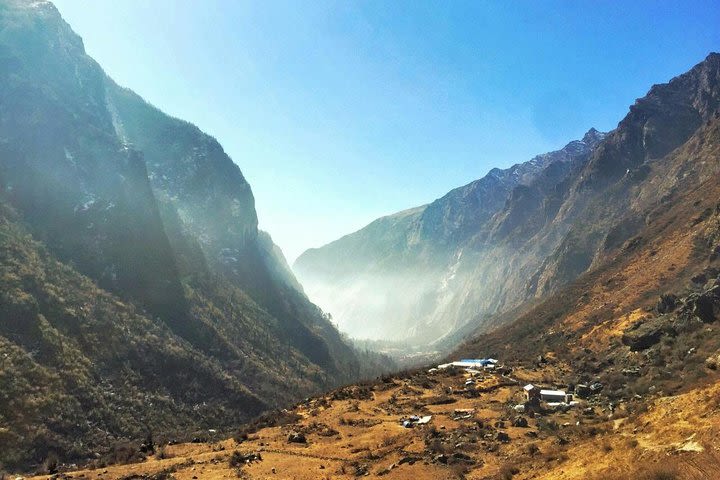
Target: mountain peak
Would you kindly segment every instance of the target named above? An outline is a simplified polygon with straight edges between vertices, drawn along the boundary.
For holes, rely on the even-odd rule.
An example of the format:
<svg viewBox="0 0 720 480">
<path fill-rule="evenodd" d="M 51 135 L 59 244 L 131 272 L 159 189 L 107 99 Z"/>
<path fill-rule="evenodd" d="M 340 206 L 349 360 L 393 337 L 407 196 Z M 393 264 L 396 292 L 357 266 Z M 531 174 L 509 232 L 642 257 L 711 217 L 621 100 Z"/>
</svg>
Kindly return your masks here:
<svg viewBox="0 0 720 480">
<path fill-rule="evenodd" d="M 606 134 L 605 132 L 601 132 L 596 129 L 592 127 L 583 135 L 582 141 L 587 144 L 592 145 L 597 143 L 601 141 L 605 138 Z"/>
</svg>

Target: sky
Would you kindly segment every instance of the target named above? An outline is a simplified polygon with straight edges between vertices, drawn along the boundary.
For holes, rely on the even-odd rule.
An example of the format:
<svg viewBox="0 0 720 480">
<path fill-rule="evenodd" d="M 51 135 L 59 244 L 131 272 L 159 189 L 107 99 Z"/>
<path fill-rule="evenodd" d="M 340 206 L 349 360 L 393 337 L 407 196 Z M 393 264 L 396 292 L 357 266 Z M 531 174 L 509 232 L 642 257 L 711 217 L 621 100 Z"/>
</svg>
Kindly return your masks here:
<svg viewBox="0 0 720 480">
<path fill-rule="evenodd" d="M 492 167 L 505 167 L 561 147 L 593 126 L 604 131 L 614 129 L 635 99 L 643 96 L 652 84 L 665 82 L 703 60 L 710 51 L 720 51 L 720 1 L 492 1 L 364 0 L 360 1 L 202 0 L 53 0 L 65 19 L 83 39 L 87 50 L 120 85 L 130 88 L 167 113 L 191 122 L 218 139 L 253 188 L 261 228 L 269 232 L 291 262 L 306 249 L 322 245 L 358 229 L 377 217 L 433 201 L 448 191 L 485 175 Z"/>
</svg>

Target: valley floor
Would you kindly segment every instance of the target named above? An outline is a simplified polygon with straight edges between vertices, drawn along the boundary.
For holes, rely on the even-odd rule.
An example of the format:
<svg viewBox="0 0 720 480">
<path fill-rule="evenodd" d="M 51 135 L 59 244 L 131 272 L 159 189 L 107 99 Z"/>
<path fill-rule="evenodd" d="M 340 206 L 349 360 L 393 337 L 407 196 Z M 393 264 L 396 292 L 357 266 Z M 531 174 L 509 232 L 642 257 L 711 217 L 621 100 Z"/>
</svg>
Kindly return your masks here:
<svg viewBox="0 0 720 480">
<path fill-rule="evenodd" d="M 141 463 L 105 467 L 32 478 L 141 479 L 213 479 L 232 478 L 294 480 L 345 479 L 367 476 L 373 478 L 427 480 L 463 478 L 472 479 L 707 479 L 720 478 L 720 382 L 715 381 L 677 396 L 637 398 L 613 407 L 602 395 L 594 395 L 567 411 L 525 415 L 516 413 L 513 406 L 524 402 L 523 384 L 549 385 L 569 370 L 561 362 L 552 362 L 533 368 L 517 368 L 507 374 L 485 374 L 476 378 L 476 384 L 464 387 L 471 374 L 461 370 L 412 373 L 357 386 L 346 387 L 309 400 L 247 428 L 231 440 L 163 446 Z M 432 415 L 430 423 L 405 429 L 400 420 L 412 415 Z M 291 435 L 299 442 L 289 442 Z"/>
</svg>

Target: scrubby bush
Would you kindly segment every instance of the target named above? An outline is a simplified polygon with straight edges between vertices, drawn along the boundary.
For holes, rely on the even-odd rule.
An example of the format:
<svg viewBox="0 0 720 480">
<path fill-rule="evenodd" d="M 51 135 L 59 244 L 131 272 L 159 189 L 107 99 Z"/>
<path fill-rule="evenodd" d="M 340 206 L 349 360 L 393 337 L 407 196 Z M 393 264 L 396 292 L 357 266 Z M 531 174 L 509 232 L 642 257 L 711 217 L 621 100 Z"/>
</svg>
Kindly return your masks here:
<svg viewBox="0 0 720 480">
<path fill-rule="evenodd" d="M 103 459 L 105 464 L 119 464 L 136 463 L 145 460 L 145 457 L 136 446 L 129 442 L 120 442 L 115 444 L 111 450 Z"/>
<path fill-rule="evenodd" d="M 50 453 L 47 457 L 43 463 L 42 468 L 42 473 L 48 474 L 52 475 L 58 472 L 59 464 L 59 460 L 58 456 L 54 453 Z"/>
<path fill-rule="evenodd" d="M 538 430 L 544 433 L 548 434 L 552 434 L 556 433 L 559 429 L 559 425 L 553 420 L 548 420 L 544 418 L 539 418 L 537 421 L 537 426 Z"/>
<path fill-rule="evenodd" d="M 232 468 L 236 468 L 241 467 L 244 463 L 245 462 L 244 457 L 239 451 L 235 450 L 230 457 L 229 462 L 229 466 Z"/>
<path fill-rule="evenodd" d="M 675 467 L 667 466 L 656 466 L 646 471 L 642 472 L 638 478 L 641 480 L 675 480 L 679 478 L 679 473 Z"/>
<path fill-rule="evenodd" d="M 169 452 L 167 448 L 165 446 L 161 446 L 156 449 L 155 454 L 155 458 L 159 460 L 165 459 L 172 458 L 172 456 Z"/>
<path fill-rule="evenodd" d="M 511 480 L 515 475 L 519 473 L 519 469 L 516 466 L 508 464 L 504 464 L 500 469 L 500 478 L 503 480 Z"/>
<path fill-rule="evenodd" d="M 527 445 L 526 450 L 529 456 L 533 457 L 539 453 L 540 451 L 539 447 L 534 443 L 532 443 Z"/>
</svg>

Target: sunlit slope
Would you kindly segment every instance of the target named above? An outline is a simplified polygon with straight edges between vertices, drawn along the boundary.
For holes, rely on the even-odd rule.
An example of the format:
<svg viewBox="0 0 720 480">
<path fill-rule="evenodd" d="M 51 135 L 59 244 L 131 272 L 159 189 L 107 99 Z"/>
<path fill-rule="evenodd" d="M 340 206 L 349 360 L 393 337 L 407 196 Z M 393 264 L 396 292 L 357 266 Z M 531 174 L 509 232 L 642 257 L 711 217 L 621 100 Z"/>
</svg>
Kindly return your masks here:
<svg viewBox="0 0 720 480">
<path fill-rule="evenodd" d="M 573 479 L 634 478 L 686 480 L 711 479 L 720 462 L 717 446 L 720 418 L 717 401 L 720 385 L 715 382 L 676 396 L 649 396 L 611 407 L 602 393 L 582 401 L 580 406 L 567 412 L 551 411 L 534 415 L 517 414 L 510 406 L 524 402 L 523 384 L 565 380 L 577 374 L 565 363 L 555 362 L 541 366 L 514 366 L 511 377 L 492 374 L 476 377 L 476 385 L 465 387 L 469 375 L 461 370 L 432 373 L 418 372 L 349 387 L 307 400 L 287 411 L 277 412 L 242 429 L 234 438 L 169 446 L 158 440 L 155 454 L 148 454 L 145 461 L 123 465 L 106 465 L 98 460 L 95 467 L 67 472 L 71 475 L 105 479 L 129 478 L 232 478 L 260 479 L 273 478 L 302 480 L 327 479 L 350 479 L 364 476 L 393 479 Z M 416 414 L 431 416 L 429 424 L 410 428 L 402 427 L 400 420 Z M 707 379 L 717 379 L 717 373 L 707 369 Z"/>
</svg>

